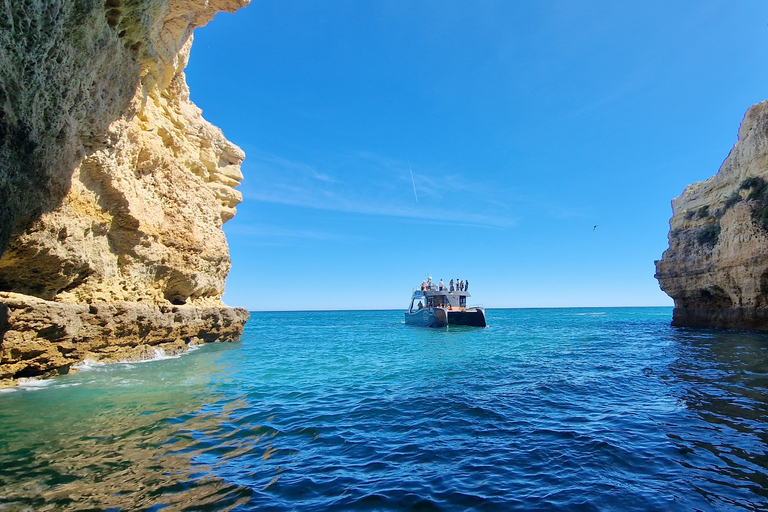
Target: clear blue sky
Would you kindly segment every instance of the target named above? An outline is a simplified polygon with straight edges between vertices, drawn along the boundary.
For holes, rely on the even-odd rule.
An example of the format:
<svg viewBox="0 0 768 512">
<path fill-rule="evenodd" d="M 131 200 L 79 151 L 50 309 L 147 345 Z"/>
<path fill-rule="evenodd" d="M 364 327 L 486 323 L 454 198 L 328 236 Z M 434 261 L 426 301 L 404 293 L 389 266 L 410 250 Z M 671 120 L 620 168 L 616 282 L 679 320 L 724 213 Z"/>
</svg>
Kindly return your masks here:
<svg viewBox="0 0 768 512">
<path fill-rule="evenodd" d="M 491 307 L 630 306 L 673 304 L 654 280 L 654 263 L 666 248 L 671 199 L 691 183 L 714 175 L 734 143 L 741 118 L 750 105 L 768 98 L 768 3 L 763 0 L 700 0 L 621 2 L 613 0 L 425 1 L 377 0 L 257 0 L 234 15 L 222 13 L 196 33 L 187 74 L 192 98 L 206 117 L 246 152 L 237 217 L 225 225 L 233 263 L 224 300 L 230 305 L 257 310 L 405 308 L 412 288 L 429 272 L 435 280 L 469 279 L 472 301 Z"/>
</svg>

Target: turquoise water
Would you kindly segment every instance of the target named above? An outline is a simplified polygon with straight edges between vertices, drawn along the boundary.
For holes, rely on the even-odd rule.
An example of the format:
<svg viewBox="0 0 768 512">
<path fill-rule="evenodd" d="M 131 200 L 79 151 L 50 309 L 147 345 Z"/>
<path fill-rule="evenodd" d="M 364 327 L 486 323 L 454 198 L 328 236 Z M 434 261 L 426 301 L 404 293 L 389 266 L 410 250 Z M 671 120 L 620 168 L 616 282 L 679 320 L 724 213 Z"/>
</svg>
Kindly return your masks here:
<svg viewBox="0 0 768 512">
<path fill-rule="evenodd" d="M 618 309 L 488 310 L 489 328 L 426 329 L 402 325 L 401 311 L 254 313 L 239 343 L 208 345 L 183 356 L 137 364 L 90 365 L 78 373 L 0 393 L 0 510 L 582 510 L 768 510 L 768 334 L 670 328 L 671 308 Z"/>
</svg>

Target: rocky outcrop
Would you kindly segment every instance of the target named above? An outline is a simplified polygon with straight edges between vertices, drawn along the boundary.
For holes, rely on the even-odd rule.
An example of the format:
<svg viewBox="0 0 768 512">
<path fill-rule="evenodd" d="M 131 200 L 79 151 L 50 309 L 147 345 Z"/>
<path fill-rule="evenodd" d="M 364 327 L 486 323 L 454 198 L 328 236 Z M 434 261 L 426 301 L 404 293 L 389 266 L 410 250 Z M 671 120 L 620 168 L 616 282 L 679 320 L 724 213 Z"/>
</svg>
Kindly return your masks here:
<svg viewBox="0 0 768 512">
<path fill-rule="evenodd" d="M 1 328 L 0 368 L 14 368 L 13 375 L 44 373 L 67 365 L 71 358 L 48 357 L 48 367 L 38 355 L 29 360 L 17 343 L 30 337 L 30 325 L 38 325 L 37 335 L 55 344 L 62 338 L 39 334 L 54 332 L 61 313 L 51 304 L 70 305 L 67 315 L 116 305 L 127 319 L 140 314 L 167 335 L 169 342 L 233 338 L 248 317 L 243 311 L 233 312 L 220 301 L 231 262 L 221 225 L 233 216 L 242 196 L 234 189 L 242 178 L 239 167 L 245 154 L 205 119 L 190 99 L 183 71 L 188 58 L 194 28 L 209 22 L 218 11 L 235 11 L 250 0 L 29 0 L 0 4 L 0 278 L 0 291 L 15 293 L 0 296 L 6 310 L 18 313 L 27 300 L 27 316 L 9 313 Z M 130 338 L 137 348 L 145 338 L 72 325 L 67 322 L 67 344 L 107 341 L 118 345 Z M 196 308 L 208 318 L 217 309 L 221 321 L 210 321 L 207 333 L 198 321 L 194 336 L 176 321 L 180 312 Z M 60 349 L 71 354 L 91 352 L 86 345 L 75 350 Z"/>
<path fill-rule="evenodd" d="M 0 379 L 10 383 L 15 379 L 32 376 L 52 376 L 69 372 L 72 365 L 87 360 L 107 362 L 140 360 L 163 355 L 175 355 L 192 346 L 211 341 L 232 341 L 238 339 L 249 313 L 241 308 L 143 305 L 125 302 L 81 304 L 64 304 L 35 298 L 19 294 L 0 292 L 0 325 L 5 327 L 3 342 L 3 363 L 0 367 Z"/>
<path fill-rule="evenodd" d="M 739 131 L 738 140 L 716 175 L 708 180 L 690 185 L 672 202 L 673 216 L 670 221 L 669 248 L 656 263 L 656 276 L 663 290 L 674 299 L 673 325 L 768 330 L 768 101 L 753 106 L 747 111 Z"/>
</svg>

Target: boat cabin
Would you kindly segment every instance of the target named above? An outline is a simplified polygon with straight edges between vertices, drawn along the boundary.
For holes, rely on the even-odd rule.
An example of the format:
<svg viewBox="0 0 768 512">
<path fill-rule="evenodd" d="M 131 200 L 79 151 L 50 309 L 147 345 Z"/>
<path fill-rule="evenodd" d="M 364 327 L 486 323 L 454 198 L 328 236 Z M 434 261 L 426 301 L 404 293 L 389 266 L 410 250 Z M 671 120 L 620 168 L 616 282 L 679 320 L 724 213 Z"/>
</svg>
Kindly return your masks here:
<svg viewBox="0 0 768 512">
<path fill-rule="evenodd" d="M 433 308 L 431 307 L 445 308 L 451 310 L 464 310 L 467 306 L 467 298 L 471 295 L 467 291 L 457 291 L 451 292 L 445 289 L 441 290 L 434 286 L 431 288 L 423 291 L 418 287 L 414 289 L 411 304 L 408 311 L 413 312 L 425 308 Z"/>
</svg>

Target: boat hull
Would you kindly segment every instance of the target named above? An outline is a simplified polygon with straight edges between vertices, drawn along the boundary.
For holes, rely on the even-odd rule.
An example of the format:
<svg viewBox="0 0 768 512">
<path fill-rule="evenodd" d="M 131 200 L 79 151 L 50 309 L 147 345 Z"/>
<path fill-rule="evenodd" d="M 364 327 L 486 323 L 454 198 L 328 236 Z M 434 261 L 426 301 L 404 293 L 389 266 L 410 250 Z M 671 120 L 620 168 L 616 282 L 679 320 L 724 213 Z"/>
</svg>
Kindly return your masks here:
<svg viewBox="0 0 768 512">
<path fill-rule="evenodd" d="M 444 327 L 447 325 L 458 325 L 478 327 L 486 327 L 486 320 L 484 308 L 474 308 L 466 310 L 447 310 L 443 308 L 425 308 L 420 310 L 411 312 L 405 312 L 405 324 L 427 327 Z"/>
<path fill-rule="evenodd" d="M 479 327 L 486 327 L 486 318 L 484 309 L 480 308 L 474 308 L 462 311 L 448 311 L 448 325 L 459 325 Z"/>
<path fill-rule="evenodd" d="M 411 312 L 407 311 L 405 313 L 405 324 L 427 327 L 443 327 L 448 325 L 448 315 L 445 309 L 439 308 L 423 308 L 423 309 Z"/>
</svg>

